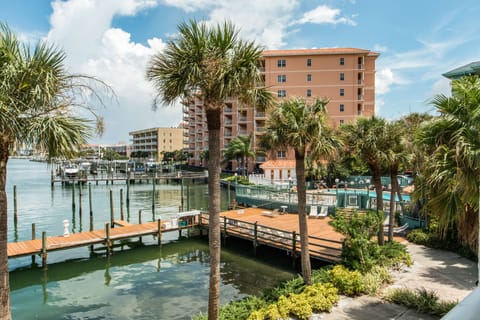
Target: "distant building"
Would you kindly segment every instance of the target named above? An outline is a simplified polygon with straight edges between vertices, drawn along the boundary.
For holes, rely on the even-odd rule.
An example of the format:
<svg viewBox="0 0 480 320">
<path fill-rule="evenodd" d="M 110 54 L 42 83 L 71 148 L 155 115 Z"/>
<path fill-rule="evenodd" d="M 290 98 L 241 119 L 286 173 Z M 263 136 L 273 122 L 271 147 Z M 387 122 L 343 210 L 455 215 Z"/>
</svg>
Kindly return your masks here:
<svg viewBox="0 0 480 320">
<path fill-rule="evenodd" d="M 185 146 L 184 143 L 184 128 L 158 128 L 153 128 L 135 131 L 129 133 L 132 138 L 131 153 L 132 159 L 141 152 L 148 154 L 148 158 L 158 161 L 162 160 L 162 151 L 170 151 L 183 150 Z"/>
<path fill-rule="evenodd" d="M 130 156 L 130 145 L 123 143 L 119 143 L 117 144 L 89 144 L 82 146 L 81 150 L 87 153 L 87 158 L 92 159 L 99 159 L 103 157 L 105 151 L 110 150 L 114 151 L 122 157 L 129 158 Z"/>
<path fill-rule="evenodd" d="M 454 80 L 462 77 L 463 76 L 475 75 L 480 76 L 480 61 L 475 61 L 477 62 L 472 62 L 468 64 L 454 69 L 443 74 L 443 76 L 451 80 Z"/>
<path fill-rule="evenodd" d="M 278 100 L 293 97 L 303 97 L 308 100 L 316 97 L 329 99 L 328 110 L 330 123 L 334 128 L 343 123 L 351 122 L 360 117 L 369 117 L 375 114 L 375 62 L 379 54 L 368 50 L 352 48 L 333 48 L 327 49 L 271 50 L 264 51 L 260 67 L 263 74 L 264 85 L 272 91 Z M 225 100 L 225 106 L 223 110 L 223 123 L 221 131 L 221 147 L 223 152 L 233 139 L 241 135 L 252 135 L 252 145 L 256 146 L 259 137 L 264 134 L 265 130 L 266 113 L 252 106 L 239 103 L 235 96 Z M 192 98 L 183 102 L 184 121 L 187 129 L 188 145 L 187 150 L 194 156 L 188 160 L 191 165 L 206 166 L 206 161 L 202 156 L 208 148 L 208 134 L 206 117 L 203 107 L 203 101 L 196 98 Z M 291 160 L 295 158 L 292 150 L 279 150 L 268 157 L 272 160 Z M 265 156 L 257 156 L 249 172 L 267 160 Z M 227 165 L 226 169 L 236 170 L 237 163 L 233 161 Z"/>
</svg>

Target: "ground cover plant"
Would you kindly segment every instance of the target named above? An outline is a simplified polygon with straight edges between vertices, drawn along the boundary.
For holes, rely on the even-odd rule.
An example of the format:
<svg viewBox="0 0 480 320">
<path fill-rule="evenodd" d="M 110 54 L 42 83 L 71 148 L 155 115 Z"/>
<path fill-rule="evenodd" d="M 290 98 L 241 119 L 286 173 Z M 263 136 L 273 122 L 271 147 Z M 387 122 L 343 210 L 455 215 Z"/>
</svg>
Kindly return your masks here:
<svg viewBox="0 0 480 320">
<path fill-rule="evenodd" d="M 440 316 L 442 316 L 449 312 L 458 302 L 456 301 L 440 301 L 437 293 L 433 291 L 429 291 L 425 289 L 420 289 L 414 290 L 403 288 L 401 289 L 394 289 L 389 292 L 386 297 L 387 301 L 406 306 L 407 308 L 415 310 L 422 313 Z"/>
</svg>

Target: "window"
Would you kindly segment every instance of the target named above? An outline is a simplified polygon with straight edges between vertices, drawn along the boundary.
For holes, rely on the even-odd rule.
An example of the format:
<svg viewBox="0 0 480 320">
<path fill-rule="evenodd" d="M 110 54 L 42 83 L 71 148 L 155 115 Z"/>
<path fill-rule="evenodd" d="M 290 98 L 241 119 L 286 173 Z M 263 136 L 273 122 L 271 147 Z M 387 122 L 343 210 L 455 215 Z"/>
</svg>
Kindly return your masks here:
<svg viewBox="0 0 480 320">
<path fill-rule="evenodd" d="M 286 97 L 286 90 L 278 90 L 277 92 L 277 96 L 280 97 Z"/>
<path fill-rule="evenodd" d="M 307 66 L 312 66 L 312 59 L 311 58 L 307 58 Z"/>
<path fill-rule="evenodd" d="M 307 97 L 311 97 L 312 93 L 311 94 L 311 89 L 307 89 L 307 94 L 306 92 Z"/>
<path fill-rule="evenodd" d="M 279 83 L 282 82 L 286 82 L 286 75 L 279 75 L 278 74 L 277 79 Z"/>
<path fill-rule="evenodd" d="M 344 124 L 344 120 L 342 119 L 340 119 L 339 122 L 341 125 Z"/>
<path fill-rule="evenodd" d="M 307 74 L 307 82 L 311 82 L 312 80 L 312 75 L 311 74 Z"/>
<path fill-rule="evenodd" d="M 278 60 L 277 61 L 277 66 L 280 67 L 286 67 L 286 60 L 284 59 L 280 59 Z"/>
<path fill-rule="evenodd" d="M 286 151 L 284 150 L 280 150 L 282 151 L 277 151 L 277 158 L 286 158 Z"/>
<path fill-rule="evenodd" d="M 340 65 L 344 65 L 345 63 L 344 59 L 342 56 L 340 59 Z"/>
<path fill-rule="evenodd" d="M 340 73 L 340 80 L 343 81 L 344 81 L 344 73 Z"/>
<path fill-rule="evenodd" d="M 344 96 L 344 89 L 342 89 L 344 88 L 340 89 L 340 96 Z"/>
<path fill-rule="evenodd" d="M 340 109 L 339 107 L 340 112 L 344 112 L 344 104 L 340 104 Z"/>
</svg>

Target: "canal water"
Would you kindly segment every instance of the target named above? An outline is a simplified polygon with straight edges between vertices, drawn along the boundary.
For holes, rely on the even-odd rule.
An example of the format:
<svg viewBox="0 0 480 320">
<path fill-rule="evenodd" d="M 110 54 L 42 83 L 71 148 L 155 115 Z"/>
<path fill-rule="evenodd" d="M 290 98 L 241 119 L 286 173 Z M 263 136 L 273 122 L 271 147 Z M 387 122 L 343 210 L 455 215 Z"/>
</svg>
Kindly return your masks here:
<svg viewBox="0 0 480 320">
<path fill-rule="evenodd" d="M 91 252 L 87 247 L 48 253 L 48 270 L 44 271 L 40 268 L 38 257 L 33 264 L 30 257 L 9 260 L 12 315 L 14 319 L 189 319 L 200 312 L 206 312 L 208 296 L 209 254 L 207 239 L 179 237 L 178 232 L 171 232 L 162 237 L 163 246 L 159 247 L 151 236 L 120 242 L 111 257 L 106 257 L 101 249 Z M 20 159 L 10 159 L 8 165 L 7 186 L 9 219 L 8 242 L 27 240 L 32 236 L 31 225 L 35 222 L 37 239 L 44 230 L 49 235 L 61 235 L 64 231 L 63 220 L 69 220 L 69 232 L 74 233 L 89 229 L 89 212 L 88 187 L 82 189 L 82 205 L 79 204 L 79 188 L 75 190 L 76 209 L 72 209 L 72 187 L 57 185 L 52 189 L 50 185 L 50 169 L 46 164 Z M 233 242 L 222 249 L 221 264 L 221 304 L 260 292 L 262 288 L 271 287 L 279 282 L 294 277 L 294 271 L 290 269 L 290 261 L 283 255 L 268 253 L 257 259 L 253 259 L 251 245 Z M 120 189 L 124 189 L 124 217 L 134 223 L 138 222 L 138 211 L 143 210 L 142 221 L 168 217 L 179 210 L 181 198 L 181 184 L 167 184 L 157 185 L 154 192 L 151 184 L 136 184 L 130 186 L 130 209 L 126 209 L 126 185 L 119 182 L 113 185 L 103 183 L 91 185 L 95 229 L 103 228 L 110 215 L 110 189 L 113 193 L 116 219 L 120 218 Z M 208 196 L 206 184 L 191 184 L 187 187 L 185 182 L 184 189 L 184 206 L 193 209 L 206 209 Z M 13 218 L 13 185 L 17 186 L 18 222 L 15 229 Z M 222 190 L 222 207 L 227 207 L 228 191 Z M 155 199 L 155 213 L 152 213 L 152 195 Z"/>
</svg>

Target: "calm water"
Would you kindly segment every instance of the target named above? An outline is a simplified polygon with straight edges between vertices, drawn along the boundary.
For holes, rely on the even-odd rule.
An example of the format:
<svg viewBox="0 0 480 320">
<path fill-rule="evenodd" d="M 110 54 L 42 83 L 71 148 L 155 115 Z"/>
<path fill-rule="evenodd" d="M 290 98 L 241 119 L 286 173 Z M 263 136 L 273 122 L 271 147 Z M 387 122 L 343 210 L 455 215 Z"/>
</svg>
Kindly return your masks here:
<svg viewBox="0 0 480 320">
<path fill-rule="evenodd" d="M 30 257 L 9 260 L 12 314 L 14 319 L 188 319 L 207 308 L 209 261 L 207 240 L 198 238 L 177 240 L 179 232 L 171 232 L 162 238 L 164 244 L 159 248 L 151 237 L 144 237 L 142 244 L 136 239 L 123 242 L 108 259 L 101 250 L 92 253 L 86 248 L 82 248 L 50 253 L 48 257 L 48 271 L 42 271 L 36 263 L 32 265 Z M 36 223 L 36 236 L 41 238 L 41 232 L 46 231 L 48 235 L 64 234 L 62 220 L 69 219 L 71 233 L 89 229 L 88 189 L 82 189 L 82 213 L 80 217 L 77 187 L 76 191 L 76 209 L 72 211 L 72 186 L 63 187 L 57 184 L 54 189 L 50 189 L 50 170 L 45 164 L 21 160 L 11 159 L 8 166 L 7 189 L 9 204 L 9 241 L 31 239 L 31 223 Z M 260 288 L 268 287 L 293 276 L 288 260 L 283 256 L 266 255 L 261 259 L 253 260 L 251 256 L 251 245 L 231 244 L 222 250 L 222 264 L 221 303 L 259 292 Z M 130 221 L 138 222 L 138 209 L 144 210 L 143 221 L 166 217 L 177 211 L 181 201 L 181 186 L 176 184 L 157 185 L 155 195 L 155 218 L 151 212 L 152 200 L 152 184 L 137 184 L 130 187 Z M 118 183 L 113 185 L 92 185 L 92 196 L 95 228 L 102 228 L 109 219 L 109 191 L 113 190 L 116 217 L 119 218 L 120 207 L 119 194 L 122 188 L 126 193 L 126 185 Z M 192 209 L 206 208 L 208 194 L 206 184 L 189 185 L 189 202 Z M 18 211 L 18 225 L 15 230 L 13 223 L 13 185 L 17 185 Z M 222 196 L 226 207 L 226 191 Z M 187 199 L 185 186 L 185 204 Z M 123 208 L 127 217 L 127 208 Z"/>
</svg>

